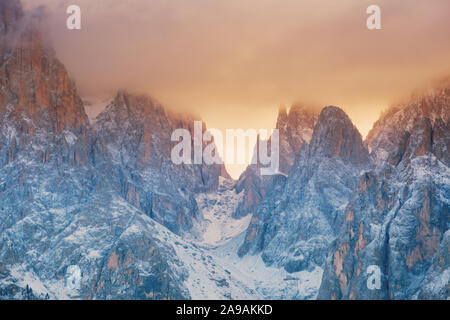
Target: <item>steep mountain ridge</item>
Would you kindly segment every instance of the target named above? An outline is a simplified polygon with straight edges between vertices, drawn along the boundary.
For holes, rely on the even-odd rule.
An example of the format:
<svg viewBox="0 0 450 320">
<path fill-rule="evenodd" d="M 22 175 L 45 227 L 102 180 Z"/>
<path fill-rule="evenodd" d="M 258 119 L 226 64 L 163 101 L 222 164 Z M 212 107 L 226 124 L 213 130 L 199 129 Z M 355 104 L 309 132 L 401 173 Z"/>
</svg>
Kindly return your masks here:
<svg viewBox="0 0 450 320">
<path fill-rule="evenodd" d="M 428 118 L 433 127 L 438 120 L 441 134 L 446 134 L 445 129 L 449 122 L 449 114 L 448 107 L 450 104 L 450 85 L 443 83 L 433 88 L 427 90 L 425 93 L 413 95 L 409 102 L 391 107 L 375 123 L 367 138 L 369 148 L 376 161 L 382 166 L 384 161 L 394 163 L 398 160 L 407 139 L 406 135 L 410 132 L 415 124 L 422 119 Z M 443 151 L 442 158 L 447 154 L 447 165 L 448 163 L 448 146 L 442 145 Z"/>
<path fill-rule="evenodd" d="M 157 102 L 146 96 L 133 96 L 121 90 L 103 112 L 98 115 L 95 122 L 96 141 L 93 147 L 96 167 L 103 171 L 107 177 L 125 199 L 157 221 L 161 223 L 177 234 L 184 232 L 191 231 L 193 220 L 201 219 L 195 198 L 196 194 L 217 190 L 220 176 L 228 177 L 223 165 L 174 165 L 171 160 L 171 150 L 175 143 L 170 140 L 173 130 L 182 128 L 190 131 L 193 145 L 194 127 L 194 120 L 183 119 L 170 114 Z"/>
<path fill-rule="evenodd" d="M 288 174 L 300 149 L 309 143 L 311 139 L 314 126 L 317 120 L 318 115 L 313 108 L 304 106 L 299 104 L 295 104 L 290 108 L 289 112 L 284 108 L 279 109 L 276 125 L 276 129 L 279 130 L 279 171 L 284 174 Z M 269 176 L 263 176 L 260 174 L 261 164 L 250 164 L 239 178 L 236 184 L 236 193 L 244 192 L 243 201 L 239 204 L 237 209 L 233 216 L 237 218 L 243 217 L 254 212 L 267 193 L 267 186 L 272 183 L 273 177 Z M 268 151 L 271 152 L 271 138 L 268 139 Z M 255 147 L 254 154 L 258 154 L 258 143 Z"/>
<path fill-rule="evenodd" d="M 243 243 L 239 250 L 241 256 L 248 254 L 262 254 L 263 261 L 268 265 L 278 265 L 290 272 L 294 272 L 323 266 L 327 248 L 343 220 L 343 210 L 357 182 L 360 171 L 369 165 L 367 151 L 364 147 L 361 136 L 348 117 L 342 110 L 336 107 L 326 107 L 321 112 L 314 128 L 310 144 L 300 151 L 287 177 L 280 175 L 275 177 L 270 187 L 270 192 L 255 212 Z"/>
<path fill-rule="evenodd" d="M 445 299 L 449 298 L 450 264 L 448 252 L 448 239 L 450 215 L 449 189 L 450 183 L 450 170 L 448 164 L 448 151 L 449 138 L 448 113 L 450 109 L 448 89 L 440 89 L 433 94 L 416 98 L 408 105 L 393 109 L 376 124 L 368 139 L 377 166 L 362 175 L 359 186 L 345 210 L 345 222 L 336 241 L 330 248 L 319 296 L 324 299 L 407 299 L 422 298 Z M 377 266 L 381 272 L 380 289 L 369 289 L 367 282 L 369 266 Z"/>
<path fill-rule="evenodd" d="M 318 113 L 311 107 L 306 107 L 300 104 L 294 104 L 287 112 L 285 108 L 280 108 L 277 120 L 276 127 L 279 131 L 280 143 L 280 172 L 287 174 L 294 163 L 295 157 L 303 146 L 309 143 L 312 137 L 314 127 L 317 121 Z"/>
</svg>

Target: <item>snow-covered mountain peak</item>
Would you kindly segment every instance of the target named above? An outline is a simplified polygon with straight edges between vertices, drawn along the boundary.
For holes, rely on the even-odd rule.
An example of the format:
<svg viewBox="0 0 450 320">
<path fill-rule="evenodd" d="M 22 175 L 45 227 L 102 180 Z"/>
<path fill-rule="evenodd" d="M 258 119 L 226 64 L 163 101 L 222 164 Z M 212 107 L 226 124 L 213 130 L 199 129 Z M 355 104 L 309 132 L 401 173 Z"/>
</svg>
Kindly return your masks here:
<svg viewBox="0 0 450 320">
<path fill-rule="evenodd" d="M 375 123 L 366 140 L 368 144 L 369 148 L 377 163 L 381 164 L 394 154 L 398 154 L 401 150 L 397 148 L 402 145 L 401 140 L 412 131 L 415 126 L 425 118 L 428 118 L 432 127 L 434 127 L 436 122 L 440 125 L 448 125 L 450 121 L 450 87 L 446 81 L 424 92 L 413 95 L 411 99 L 406 103 L 393 106 L 381 115 L 380 119 Z"/>
</svg>

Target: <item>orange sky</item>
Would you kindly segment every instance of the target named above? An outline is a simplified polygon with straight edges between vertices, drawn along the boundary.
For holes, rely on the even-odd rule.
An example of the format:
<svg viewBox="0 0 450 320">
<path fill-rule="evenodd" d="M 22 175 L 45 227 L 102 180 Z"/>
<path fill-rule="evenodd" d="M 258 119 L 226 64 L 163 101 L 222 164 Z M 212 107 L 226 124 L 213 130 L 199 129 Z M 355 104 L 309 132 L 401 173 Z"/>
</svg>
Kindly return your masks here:
<svg viewBox="0 0 450 320">
<path fill-rule="evenodd" d="M 432 79 L 450 74 L 450 0 L 423 1 L 419 0 L 307 0 L 188 0 L 22 0 L 28 9 L 44 4 L 49 12 L 50 32 L 58 55 L 75 79 L 84 96 L 111 95 L 119 88 L 148 93 L 169 107 L 201 115 L 210 128 L 273 128 L 279 105 L 289 106 L 296 101 L 320 105 L 338 105 L 348 113 L 363 135 L 367 134 L 380 112 L 391 104 Z M 71 4 L 78 4 L 82 11 L 82 31 L 70 31 L 65 28 L 65 8 Z M 366 27 L 366 8 L 372 4 L 380 5 L 382 12 L 382 30 L 369 31 Z"/>
</svg>

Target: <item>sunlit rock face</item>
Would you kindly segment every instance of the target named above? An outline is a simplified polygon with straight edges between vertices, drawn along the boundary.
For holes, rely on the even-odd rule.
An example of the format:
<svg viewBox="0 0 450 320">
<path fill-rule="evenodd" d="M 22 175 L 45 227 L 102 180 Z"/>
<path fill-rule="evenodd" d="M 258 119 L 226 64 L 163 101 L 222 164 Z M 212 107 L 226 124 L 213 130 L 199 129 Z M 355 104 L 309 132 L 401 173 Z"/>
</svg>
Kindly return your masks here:
<svg viewBox="0 0 450 320">
<path fill-rule="evenodd" d="M 262 258 L 267 264 L 281 266 L 291 273 L 323 265 L 328 246 L 334 238 L 343 221 L 345 207 L 358 181 L 360 171 L 369 167 L 368 153 L 363 144 L 361 136 L 348 117 L 342 110 L 336 107 L 326 107 L 322 111 L 314 128 L 310 144 L 300 150 L 287 177 L 280 175 L 274 178 L 266 197 L 256 211 L 247 232 L 245 240 L 239 251 L 239 255 L 262 253 Z"/>
<path fill-rule="evenodd" d="M 313 136 L 308 151 L 309 155 L 313 157 L 336 158 L 353 165 L 360 166 L 366 164 L 368 161 L 367 151 L 363 144 L 361 136 L 356 128 L 346 114 L 340 108 L 334 107 L 325 107 L 322 111 L 314 131 Z"/>
<path fill-rule="evenodd" d="M 89 145 L 92 135 L 86 114 L 81 100 L 77 93 L 74 83 L 69 77 L 64 67 L 57 59 L 52 49 L 46 44 L 37 28 L 39 24 L 39 16 L 23 17 L 20 5 L 17 1 L 1 1 L 1 13 L 4 35 L 1 42 L 0 89 L 0 139 L 0 165 L 4 166 L 16 160 L 21 161 L 31 160 L 45 164 L 49 162 L 55 163 L 86 164 L 89 160 L 90 149 Z"/>
<path fill-rule="evenodd" d="M 448 115 L 450 109 L 449 90 L 440 88 L 431 94 L 414 98 L 410 104 L 390 110 L 375 126 L 369 137 L 369 143 L 372 147 L 372 155 L 377 166 L 361 176 L 359 185 L 345 211 L 345 221 L 336 241 L 330 248 L 319 296 L 324 299 L 402 299 L 424 298 L 445 299 L 449 298 L 450 264 L 448 250 L 450 211 L 449 195 L 450 191 L 450 171 L 448 165 L 449 124 Z M 381 289 L 369 289 L 367 282 L 368 277 L 367 270 L 370 265 L 378 266 L 381 271 Z"/>
<path fill-rule="evenodd" d="M 21 11 L 11 4 L 16 2 L 8 0 L 2 4 L 4 21 L 6 31 L 2 39 L 2 53 L 0 73 L 0 101 L 1 105 L 0 114 L 12 121 L 27 119 L 30 127 L 35 126 L 57 133 L 66 129 L 76 131 L 80 131 L 88 122 L 81 100 L 76 91 L 74 83 L 69 77 L 65 68 L 57 59 L 51 47 L 47 45 L 38 29 L 40 16 L 31 16 L 19 21 L 14 20 L 21 16 Z M 22 130 L 30 129 L 25 126 Z"/>
</svg>

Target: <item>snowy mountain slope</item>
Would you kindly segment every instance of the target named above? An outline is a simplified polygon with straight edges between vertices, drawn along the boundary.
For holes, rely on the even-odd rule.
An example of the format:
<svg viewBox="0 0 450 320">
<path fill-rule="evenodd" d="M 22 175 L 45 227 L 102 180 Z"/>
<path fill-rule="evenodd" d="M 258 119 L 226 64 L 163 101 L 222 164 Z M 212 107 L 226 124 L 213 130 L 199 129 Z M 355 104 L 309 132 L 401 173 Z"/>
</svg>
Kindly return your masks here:
<svg viewBox="0 0 450 320">
<path fill-rule="evenodd" d="M 64 205 L 58 208 L 47 207 L 31 212 L 13 225 L 2 231 L 0 252 L 2 273 L 1 288 L 11 288 L 3 292 L 3 298 L 14 298 L 18 287 L 29 286 L 37 297 L 44 298 L 47 294 L 50 299 L 186 299 L 245 299 L 256 296 L 242 282 L 226 272 L 214 258 L 183 240 L 124 201 L 117 198 L 105 199 L 105 191 L 99 196 L 94 196 L 82 205 L 68 206 Z"/>
<path fill-rule="evenodd" d="M 311 299 L 315 299 L 320 286 L 323 270 L 318 267 L 311 270 L 303 270 L 298 272 L 290 273 L 281 268 L 266 265 L 260 255 L 248 255 L 244 257 L 239 257 L 237 253 L 238 249 L 245 237 L 245 233 L 241 233 L 230 241 L 210 251 L 212 256 L 232 275 L 254 291 L 262 298 L 267 299 L 296 299 L 300 300 Z"/>
<path fill-rule="evenodd" d="M 246 230 L 250 222 L 251 214 L 238 219 L 232 217 L 238 205 L 242 200 L 244 193 L 237 193 L 234 187 L 234 181 L 220 177 L 219 187 L 216 191 L 208 193 L 199 194 L 196 199 L 200 211 L 203 219 L 199 220 L 194 228 L 197 230 L 196 234 L 200 235 L 200 239 L 191 239 L 204 247 L 214 248 L 223 244 L 236 237 Z"/>
</svg>

